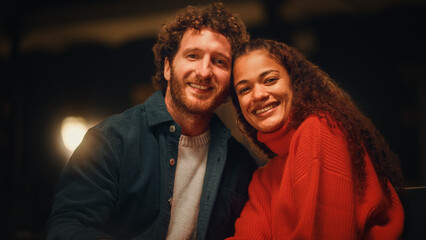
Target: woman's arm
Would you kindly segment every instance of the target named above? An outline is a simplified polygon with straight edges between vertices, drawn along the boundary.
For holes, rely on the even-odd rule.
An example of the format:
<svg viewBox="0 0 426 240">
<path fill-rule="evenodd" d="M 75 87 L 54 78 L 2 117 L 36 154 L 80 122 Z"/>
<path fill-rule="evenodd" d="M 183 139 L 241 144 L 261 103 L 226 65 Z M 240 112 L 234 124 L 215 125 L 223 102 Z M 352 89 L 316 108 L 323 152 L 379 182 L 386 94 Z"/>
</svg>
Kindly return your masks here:
<svg viewBox="0 0 426 240">
<path fill-rule="evenodd" d="M 355 187 L 351 161 L 347 142 L 343 133 L 337 128 L 330 128 L 323 119 L 312 117 L 306 120 L 299 128 L 293 139 L 290 149 L 290 153 L 288 158 L 291 183 L 286 187 L 292 190 L 288 193 L 297 206 L 293 206 L 296 218 L 291 220 L 295 220 L 294 227 L 289 236 L 306 239 L 353 239 L 357 237 L 356 204 L 358 193 Z M 283 219 L 287 218 L 287 214 L 283 212 Z M 289 220 L 283 220 L 284 226 Z"/>
</svg>

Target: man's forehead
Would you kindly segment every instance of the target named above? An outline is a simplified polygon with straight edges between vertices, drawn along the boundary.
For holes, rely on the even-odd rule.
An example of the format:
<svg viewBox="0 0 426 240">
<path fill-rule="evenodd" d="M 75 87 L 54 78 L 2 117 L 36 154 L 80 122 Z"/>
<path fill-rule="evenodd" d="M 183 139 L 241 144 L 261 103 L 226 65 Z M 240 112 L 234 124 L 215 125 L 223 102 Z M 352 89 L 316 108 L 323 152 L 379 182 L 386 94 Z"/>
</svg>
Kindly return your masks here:
<svg viewBox="0 0 426 240">
<path fill-rule="evenodd" d="M 231 56 L 231 43 L 227 37 L 220 33 L 209 28 L 198 29 L 188 28 L 183 35 L 179 45 L 179 49 L 182 50 L 181 48 L 196 48 L 197 44 L 211 47 L 215 47 L 224 54 Z M 218 46 L 214 46 L 215 43 Z"/>
</svg>

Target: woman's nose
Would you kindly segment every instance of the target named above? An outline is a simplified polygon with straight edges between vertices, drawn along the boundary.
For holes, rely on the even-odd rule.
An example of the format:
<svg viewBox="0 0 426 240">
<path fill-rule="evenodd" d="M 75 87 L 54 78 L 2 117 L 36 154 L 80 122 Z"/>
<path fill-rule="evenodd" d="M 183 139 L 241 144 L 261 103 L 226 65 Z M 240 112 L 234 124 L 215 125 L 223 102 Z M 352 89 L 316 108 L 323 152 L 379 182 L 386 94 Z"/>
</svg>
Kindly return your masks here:
<svg viewBox="0 0 426 240">
<path fill-rule="evenodd" d="M 258 86 L 253 89 L 253 100 L 256 101 L 260 101 L 265 100 L 268 96 L 268 94 L 265 88 L 263 87 L 265 86 Z"/>
</svg>

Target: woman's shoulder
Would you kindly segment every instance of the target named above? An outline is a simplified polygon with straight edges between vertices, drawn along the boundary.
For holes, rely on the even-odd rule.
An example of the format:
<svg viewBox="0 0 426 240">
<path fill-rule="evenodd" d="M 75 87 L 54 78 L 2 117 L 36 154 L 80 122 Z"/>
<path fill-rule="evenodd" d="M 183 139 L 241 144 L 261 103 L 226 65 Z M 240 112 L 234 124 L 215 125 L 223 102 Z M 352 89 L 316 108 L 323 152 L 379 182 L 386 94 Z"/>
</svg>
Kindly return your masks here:
<svg viewBox="0 0 426 240">
<path fill-rule="evenodd" d="M 336 124 L 336 123 L 333 117 L 327 114 L 312 114 L 307 117 L 303 121 L 300 125 L 301 126 L 311 126 L 324 125 L 328 125 L 328 123 L 332 124 Z"/>
<path fill-rule="evenodd" d="M 309 137 L 320 137 L 324 135 L 335 135 L 341 137 L 343 136 L 343 132 L 340 127 L 337 123 L 333 118 L 333 117 L 327 114 L 318 115 L 314 114 L 311 114 L 300 124 L 296 131 L 296 135 L 303 135 L 307 134 L 312 135 Z"/>
<path fill-rule="evenodd" d="M 332 118 L 323 117 L 315 115 L 311 115 L 305 119 L 297 130 L 294 137 L 290 150 L 293 154 L 297 154 L 297 160 L 293 161 L 290 165 L 295 171 L 295 179 L 299 179 L 311 166 L 314 158 L 318 167 L 327 169 L 327 172 L 332 172 L 346 179 L 350 179 L 351 173 L 351 169 L 350 156 L 346 137 L 337 124 Z"/>
<path fill-rule="evenodd" d="M 347 138 L 336 122 L 331 118 L 324 117 L 315 115 L 309 115 L 300 125 L 296 131 L 290 145 L 290 149 L 294 151 L 307 153 L 311 156 L 316 156 L 327 153 L 347 152 Z"/>
</svg>

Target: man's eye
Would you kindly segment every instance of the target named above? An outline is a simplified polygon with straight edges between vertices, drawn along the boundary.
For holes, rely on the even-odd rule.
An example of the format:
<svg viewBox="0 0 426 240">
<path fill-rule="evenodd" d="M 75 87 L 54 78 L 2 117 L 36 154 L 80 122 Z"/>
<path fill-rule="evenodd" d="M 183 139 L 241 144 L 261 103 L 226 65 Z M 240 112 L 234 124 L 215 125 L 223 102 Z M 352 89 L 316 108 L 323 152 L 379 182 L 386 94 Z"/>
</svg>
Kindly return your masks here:
<svg viewBox="0 0 426 240">
<path fill-rule="evenodd" d="M 216 64 L 222 66 L 226 68 L 230 65 L 228 60 L 223 58 L 217 58 L 219 59 L 215 59 L 214 62 Z"/>
<path fill-rule="evenodd" d="M 196 55 L 194 54 L 190 54 L 186 56 L 189 58 L 194 59 L 196 58 Z"/>
</svg>

